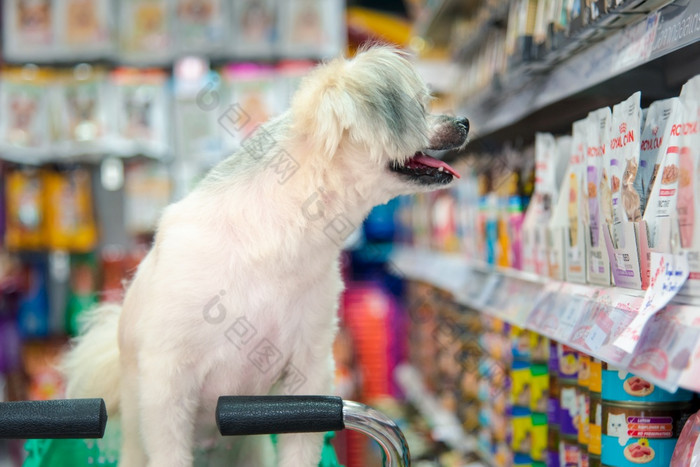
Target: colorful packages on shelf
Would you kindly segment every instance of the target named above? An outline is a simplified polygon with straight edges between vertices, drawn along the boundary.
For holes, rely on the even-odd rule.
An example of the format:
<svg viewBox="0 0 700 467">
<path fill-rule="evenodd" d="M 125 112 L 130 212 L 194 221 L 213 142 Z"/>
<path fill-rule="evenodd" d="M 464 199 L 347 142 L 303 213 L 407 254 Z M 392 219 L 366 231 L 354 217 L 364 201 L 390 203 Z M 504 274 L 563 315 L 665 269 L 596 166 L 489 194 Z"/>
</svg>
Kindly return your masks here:
<svg viewBox="0 0 700 467">
<path fill-rule="evenodd" d="M 119 2 L 119 48 L 120 58 L 126 61 L 145 64 L 164 63 L 170 58 L 170 50 L 173 45 L 173 36 L 172 32 L 173 22 L 168 10 L 168 0 L 124 0 Z"/>
<path fill-rule="evenodd" d="M 233 13 L 233 25 L 231 29 L 233 37 L 233 50 L 236 55 L 244 59 L 271 57 L 274 53 L 278 34 L 277 23 L 279 13 L 276 8 L 277 0 L 244 0 L 231 3 Z"/>
</svg>

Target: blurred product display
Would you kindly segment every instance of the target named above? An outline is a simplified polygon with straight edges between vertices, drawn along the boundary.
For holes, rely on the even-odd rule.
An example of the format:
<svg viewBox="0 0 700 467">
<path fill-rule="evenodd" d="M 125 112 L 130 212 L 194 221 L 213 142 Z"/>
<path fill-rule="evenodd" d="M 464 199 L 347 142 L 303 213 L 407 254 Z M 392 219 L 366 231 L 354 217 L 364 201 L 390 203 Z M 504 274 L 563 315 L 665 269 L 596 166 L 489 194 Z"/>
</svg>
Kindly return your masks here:
<svg viewBox="0 0 700 467">
<path fill-rule="evenodd" d="M 55 367 L 70 338 L 80 333 L 81 316 L 97 303 L 122 300 L 124 286 L 148 250 L 162 209 L 188 192 L 210 168 L 241 147 L 260 124 L 286 111 L 299 82 L 319 61 L 353 53 L 367 41 L 391 43 L 408 51 L 433 93 L 432 112 L 468 116 L 471 140 L 463 152 L 442 154 L 462 177 L 445 190 L 396 199 L 375 209 L 348 242 L 341 263 L 346 284 L 338 312 L 340 328 L 335 347 L 337 395 L 369 404 L 395 419 L 407 437 L 415 466 L 694 467 L 700 462 L 700 206 L 700 0 L 4 0 L 0 9 L 0 236 L 0 401 L 63 398 L 65 384 Z M 330 442 L 345 467 L 382 466 L 382 450 L 354 432 L 339 432 Z M 86 465 L 117 465 L 116 432 L 101 441 L 53 445 L 53 454 L 86 452 Z M 49 444 L 0 441 L 0 466 L 34 465 Z"/>
</svg>

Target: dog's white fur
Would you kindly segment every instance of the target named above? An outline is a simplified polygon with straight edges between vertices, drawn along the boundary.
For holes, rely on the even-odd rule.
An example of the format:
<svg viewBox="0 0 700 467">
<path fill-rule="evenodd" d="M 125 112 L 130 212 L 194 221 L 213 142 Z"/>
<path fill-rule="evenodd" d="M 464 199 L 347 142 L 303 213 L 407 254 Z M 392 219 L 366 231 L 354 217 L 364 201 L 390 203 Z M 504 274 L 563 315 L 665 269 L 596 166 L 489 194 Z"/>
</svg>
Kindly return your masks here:
<svg viewBox="0 0 700 467">
<path fill-rule="evenodd" d="M 295 394 L 331 394 L 333 377 L 332 345 L 336 332 L 336 307 L 343 287 L 337 262 L 348 224 L 359 226 L 371 208 L 401 194 L 438 189 L 440 185 L 421 185 L 387 170 L 391 161 L 403 161 L 422 148 L 445 145 L 443 139 L 450 134 L 450 118 L 432 118 L 425 113 L 429 93 L 405 57 L 393 49 L 378 47 L 364 51 L 351 60 L 339 59 L 317 68 L 304 80 L 288 112 L 262 127 L 243 149 L 214 168 L 192 193 L 164 211 L 153 245 L 127 289 L 123 305 L 102 306 L 88 316 L 87 333 L 77 340 L 64 361 L 68 397 L 104 397 L 111 413 L 120 413 L 123 437 L 120 466 L 176 467 L 193 465 L 193 451 L 199 440 L 216 434 L 214 408 L 219 395 L 266 394 L 283 391 L 280 381 L 288 368 L 295 368 L 306 378 Z M 320 457 L 322 434 L 280 436 L 279 465 L 293 467 L 315 467 Z M 281 357 L 273 367 L 262 372 L 248 357 L 265 337 Z M 297 167 L 293 174 L 283 168 Z"/>
</svg>

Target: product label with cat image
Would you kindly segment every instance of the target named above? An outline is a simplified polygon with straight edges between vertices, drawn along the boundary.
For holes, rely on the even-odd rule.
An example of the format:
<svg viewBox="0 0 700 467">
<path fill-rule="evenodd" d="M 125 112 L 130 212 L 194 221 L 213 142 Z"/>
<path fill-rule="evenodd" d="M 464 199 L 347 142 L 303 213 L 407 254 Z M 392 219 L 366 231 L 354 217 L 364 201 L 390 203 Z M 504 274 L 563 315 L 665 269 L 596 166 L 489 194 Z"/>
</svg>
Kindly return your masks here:
<svg viewBox="0 0 700 467">
<path fill-rule="evenodd" d="M 684 425 L 688 418 L 694 411 L 692 404 L 619 404 L 603 401 L 602 408 L 602 464 L 607 465 L 625 467 L 632 467 L 640 465 L 657 466 L 668 466 L 670 462 L 677 440 Z"/>
</svg>

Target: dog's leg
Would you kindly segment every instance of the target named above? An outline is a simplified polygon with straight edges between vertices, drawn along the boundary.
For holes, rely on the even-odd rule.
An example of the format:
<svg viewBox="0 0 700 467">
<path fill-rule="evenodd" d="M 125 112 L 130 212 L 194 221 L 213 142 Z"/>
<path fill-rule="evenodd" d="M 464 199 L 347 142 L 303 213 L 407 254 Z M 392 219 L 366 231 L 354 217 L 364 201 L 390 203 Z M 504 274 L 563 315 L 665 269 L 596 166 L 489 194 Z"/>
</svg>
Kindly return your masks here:
<svg viewBox="0 0 700 467">
<path fill-rule="evenodd" d="M 191 467 L 193 463 L 193 447 L 195 418 L 198 405 L 198 386 L 194 375 L 197 373 L 194 368 L 183 367 L 181 355 L 159 354 L 142 359 L 139 366 L 140 403 L 141 413 L 141 434 L 149 458 L 148 467 Z"/>
<path fill-rule="evenodd" d="M 147 458 L 141 440 L 139 422 L 138 376 L 134 367 L 128 368 L 123 367 L 122 374 L 121 389 L 121 403 L 120 407 L 121 421 L 122 443 L 120 455 L 119 467 L 144 467 L 147 463 Z"/>
<path fill-rule="evenodd" d="M 333 358 L 326 355 L 319 357 L 309 357 L 307 352 L 307 358 L 293 358 L 291 362 L 294 367 L 300 369 L 301 377 L 306 381 L 298 387 L 291 381 L 283 385 L 283 391 L 288 394 L 298 394 L 327 395 L 331 394 L 334 368 Z M 289 434 L 281 435 L 279 439 L 279 467 L 317 467 L 320 462 L 324 433 L 312 433 L 310 434 Z"/>
</svg>

